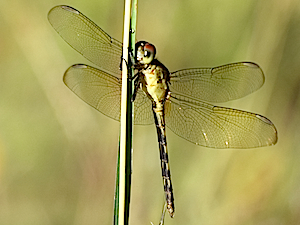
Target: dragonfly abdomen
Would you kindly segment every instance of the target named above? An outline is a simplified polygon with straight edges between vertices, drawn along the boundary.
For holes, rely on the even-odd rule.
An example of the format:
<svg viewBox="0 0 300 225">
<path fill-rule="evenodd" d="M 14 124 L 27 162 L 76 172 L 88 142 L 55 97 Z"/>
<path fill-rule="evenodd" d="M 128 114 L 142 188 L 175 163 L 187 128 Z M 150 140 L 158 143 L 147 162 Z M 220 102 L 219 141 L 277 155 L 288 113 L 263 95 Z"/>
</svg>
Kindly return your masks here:
<svg viewBox="0 0 300 225">
<path fill-rule="evenodd" d="M 168 155 L 166 138 L 165 125 L 164 112 L 163 107 L 160 111 L 159 107 L 153 107 L 154 117 L 157 130 L 160 154 L 161 164 L 162 174 L 164 187 L 165 197 L 166 197 L 167 209 L 171 217 L 175 216 L 174 215 L 174 200 L 173 191 L 170 172 Z"/>
</svg>

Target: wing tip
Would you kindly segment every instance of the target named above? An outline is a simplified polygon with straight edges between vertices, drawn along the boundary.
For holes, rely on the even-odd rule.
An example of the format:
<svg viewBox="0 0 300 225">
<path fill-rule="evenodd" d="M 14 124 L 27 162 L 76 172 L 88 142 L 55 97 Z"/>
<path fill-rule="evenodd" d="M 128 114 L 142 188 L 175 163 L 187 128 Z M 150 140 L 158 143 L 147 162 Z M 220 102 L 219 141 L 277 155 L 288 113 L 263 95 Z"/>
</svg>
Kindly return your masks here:
<svg viewBox="0 0 300 225">
<path fill-rule="evenodd" d="M 74 8 L 71 7 L 66 5 L 56 5 L 58 6 L 54 6 L 53 9 L 52 7 L 48 13 L 48 19 L 49 17 L 53 11 L 59 10 L 63 9 L 62 10 L 70 11 L 69 12 L 77 14 L 80 14 L 80 12 Z"/>
<path fill-rule="evenodd" d="M 257 118 L 268 125 L 272 127 L 274 131 L 274 133 L 273 137 L 268 139 L 267 146 L 272 146 L 276 144 L 278 140 L 278 135 L 277 130 L 274 124 L 267 118 L 263 116 L 257 114 L 256 117 Z"/>
<path fill-rule="evenodd" d="M 48 20 L 52 26 L 54 26 L 53 24 L 53 20 L 54 22 L 57 16 L 56 12 L 57 13 L 60 13 L 61 10 L 69 11 L 71 13 L 78 14 L 79 16 L 80 12 L 79 11 L 69 6 L 65 5 L 57 5 L 50 9 L 47 16 Z"/>
<path fill-rule="evenodd" d="M 80 12 L 74 8 L 71 7 L 66 5 L 59 5 L 61 6 L 57 6 L 63 9 L 76 14 L 80 14 Z"/>
<path fill-rule="evenodd" d="M 63 81 L 67 87 L 69 87 L 67 83 L 68 83 L 67 81 L 69 72 L 74 69 L 86 69 L 88 66 L 84 64 L 75 64 L 71 66 L 65 71 L 65 72 L 63 76 Z"/>
<path fill-rule="evenodd" d="M 272 126 L 273 125 L 274 127 L 274 124 L 267 118 L 261 115 L 256 114 L 255 116 L 262 121 Z"/>
<path fill-rule="evenodd" d="M 83 69 L 88 68 L 88 66 L 84 64 L 75 64 L 70 67 L 72 68 Z"/>
<path fill-rule="evenodd" d="M 242 62 L 243 65 L 254 68 L 259 68 L 261 67 L 257 64 L 253 62 Z"/>
</svg>

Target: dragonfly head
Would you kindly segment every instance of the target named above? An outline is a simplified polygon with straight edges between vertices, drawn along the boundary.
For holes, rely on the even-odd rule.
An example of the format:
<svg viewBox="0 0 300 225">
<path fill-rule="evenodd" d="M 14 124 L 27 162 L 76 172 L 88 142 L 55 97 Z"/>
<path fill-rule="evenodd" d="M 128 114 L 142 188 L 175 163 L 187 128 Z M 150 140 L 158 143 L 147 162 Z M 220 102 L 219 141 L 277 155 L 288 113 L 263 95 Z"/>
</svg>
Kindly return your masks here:
<svg viewBox="0 0 300 225">
<path fill-rule="evenodd" d="M 136 61 L 141 64 L 147 64 L 151 63 L 154 58 L 155 58 L 156 50 L 155 46 L 145 41 L 140 41 L 135 44 L 136 51 Z"/>
</svg>

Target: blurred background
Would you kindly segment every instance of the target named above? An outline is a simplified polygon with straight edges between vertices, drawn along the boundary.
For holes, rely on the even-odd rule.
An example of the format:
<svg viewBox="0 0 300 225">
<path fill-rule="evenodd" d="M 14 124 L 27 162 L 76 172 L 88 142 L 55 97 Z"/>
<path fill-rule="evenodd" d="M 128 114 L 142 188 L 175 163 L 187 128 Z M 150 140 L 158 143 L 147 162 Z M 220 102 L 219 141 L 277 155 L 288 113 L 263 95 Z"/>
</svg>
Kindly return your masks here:
<svg viewBox="0 0 300 225">
<path fill-rule="evenodd" d="M 282 225 L 300 224 L 300 71 L 300 2 L 296 0 L 248 0 L 238 1 L 234 0 L 186 1 L 168 0 L 162 1 L 139 1 L 137 39 L 150 41 L 156 45 L 158 58 L 172 71 L 185 68 L 214 66 L 241 61 L 252 61 L 260 65 L 265 73 L 266 81 L 260 90 L 240 100 L 228 102 L 226 106 L 258 113 L 268 117 L 277 127 L 279 139 L 275 146 L 248 150 L 219 150 L 195 146 L 167 130 L 176 212 L 173 220 L 167 214 L 165 224 L 241 225 Z M 0 205 L 0 224 L 6 225 L 61 224 L 81 225 L 112 224 L 115 169 L 118 145 L 119 123 L 108 118 L 87 105 L 69 90 L 62 82 L 64 71 L 71 65 L 77 63 L 90 63 L 63 41 L 47 21 L 47 12 L 56 5 L 65 4 L 78 9 L 116 39 L 122 40 L 123 1 L 111 0 L 94 1 L 64 0 L 39 1 L 35 0 L 0 0 Z M 164 199 L 156 132 L 153 126 L 134 126 L 134 139 L 133 172 L 130 224 L 158 224 Z"/>
</svg>

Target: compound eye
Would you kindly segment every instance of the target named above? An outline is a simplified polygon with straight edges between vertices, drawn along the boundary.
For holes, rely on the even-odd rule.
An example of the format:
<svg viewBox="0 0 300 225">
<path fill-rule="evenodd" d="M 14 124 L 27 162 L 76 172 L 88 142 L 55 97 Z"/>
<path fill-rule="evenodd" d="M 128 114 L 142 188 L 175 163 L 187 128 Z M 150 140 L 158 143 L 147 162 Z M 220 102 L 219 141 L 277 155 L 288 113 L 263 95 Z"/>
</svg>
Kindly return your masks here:
<svg viewBox="0 0 300 225">
<path fill-rule="evenodd" d="M 155 46 L 149 43 L 146 43 L 144 47 L 144 58 L 143 60 L 145 64 L 151 63 L 155 56 L 156 52 Z"/>
<path fill-rule="evenodd" d="M 144 56 L 148 57 L 155 54 L 155 48 L 152 44 L 148 43 L 146 45 L 145 43 L 144 50 Z"/>
</svg>

